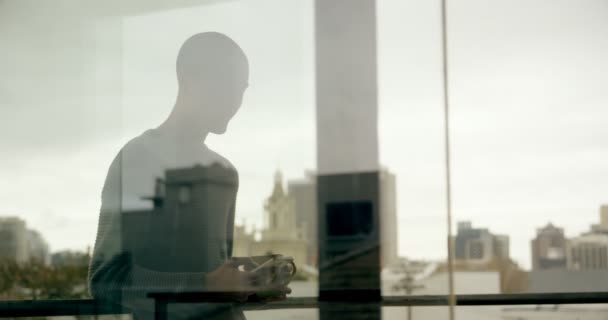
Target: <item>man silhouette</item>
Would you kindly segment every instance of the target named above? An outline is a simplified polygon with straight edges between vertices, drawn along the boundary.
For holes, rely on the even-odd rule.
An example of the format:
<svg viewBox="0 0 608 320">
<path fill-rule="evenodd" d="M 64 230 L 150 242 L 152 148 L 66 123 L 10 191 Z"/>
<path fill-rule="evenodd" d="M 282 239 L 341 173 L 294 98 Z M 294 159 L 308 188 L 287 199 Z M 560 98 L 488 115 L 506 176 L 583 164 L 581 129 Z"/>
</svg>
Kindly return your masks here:
<svg viewBox="0 0 608 320">
<path fill-rule="evenodd" d="M 209 133 L 221 134 L 226 131 L 228 123 L 241 106 L 243 95 L 248 85 L 249 68 L 247 58 L 242 50 L 233 40 L 219 33 L 208 32 L 194 35 L 185 42 L 179 51 L 176 66 L 179 89 L 174 108 L 168 118 L 157 128 L 148 130 L 125 145 L 111 164 L 103 189 L 98 231 L 89 273 L 91 293 L 95 298 L 124 305 L 131 309 L 137 319 L 150 319 L 154 317 L 152 301 L 145 296 L 150 292 L 172 292 L 190 290 L 224 292 L 219 298 L 227 301 L 220 304 L 186 304 L 169 306 L 169 317 L 175 319 L 197 318 L 208 319 L 243 319 L 243 315 L 231 302 L 244 300 L 256 290 L 256 274 L 238 269 L 244 262 L 231 259 L 235 204 L 238 185 L 238 172 L 228 160 L 206 147 L 204 140 Z M 281 286 L 274 298 L 283 299 L 290 289 Z"/>
</svg>

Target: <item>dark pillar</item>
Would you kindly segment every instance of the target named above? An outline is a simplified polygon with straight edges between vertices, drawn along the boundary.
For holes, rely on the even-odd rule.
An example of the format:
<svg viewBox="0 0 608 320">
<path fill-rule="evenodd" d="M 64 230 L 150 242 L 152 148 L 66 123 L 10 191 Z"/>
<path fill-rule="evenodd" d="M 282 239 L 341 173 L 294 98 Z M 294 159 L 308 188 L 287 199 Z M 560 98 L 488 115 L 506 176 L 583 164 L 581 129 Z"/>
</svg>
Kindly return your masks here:
<svg viewBox="0 0 608 320">
<path fill-rule="evenodd" d="M 376 18 L 375 0 L 317 0 L 315 9 L 316 45 L 317 133 L 317 167 L 319 271 L 320 319 L 325 320 L 332 319 L 381 319 L 379 302 L 381 298 L 380 285 L 380 210 L 377 117 Z"/>
</svg>

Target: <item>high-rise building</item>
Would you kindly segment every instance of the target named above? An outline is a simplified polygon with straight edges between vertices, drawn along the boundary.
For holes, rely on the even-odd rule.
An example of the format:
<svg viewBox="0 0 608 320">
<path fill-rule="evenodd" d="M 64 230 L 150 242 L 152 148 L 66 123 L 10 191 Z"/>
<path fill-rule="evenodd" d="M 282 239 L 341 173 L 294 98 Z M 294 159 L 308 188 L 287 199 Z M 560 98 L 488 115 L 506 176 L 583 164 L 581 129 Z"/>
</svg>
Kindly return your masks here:
<svg viewBox="0 0 608 320">
<path fill-rule="evenodd" d="M 539 270 L 557 268 L 566 268 L 567 264 L 566 249 L 567 242 L 562 228 L 555 227 L 550 222 L 544 227 L 537 229 L 536 236 L 531 242 L 532 266 L 532 270 Z"/>
<path fill-rule="evenodd" d="M 25 262 L 29 259 L 28 252 L 28 235 L 25 221 L 22 220 L 16 217 L 7 217 L 3 218 L 0 218 L 0 258 L 13 260 L 21 263 Z"/>
<path fill-rule="evenodd" d="M 604 269 L 608 269 L 608 235 L 603 233 L 598 233 L 590 232 L 568 240 L 567 243 L 567 265 L 568 269 L 575 270 Z"/>
<path fill-rule="evenodd" d="M 308 263 L 312 265 L 316 265 L 317 245 L 317 196 L 316 173 L 308 171 L 304 179 L 292 180 L 288 181 L 288 193 L 293 199 L 297 225 L 304 231 L 304 237 L 308 244 Z M 385 168 L 380 173 L 380 205 L 382 253 L 382 261 L 383 265 L 388 265 L 396 262 L 398 257 L 397 218 L 396 187 L 396 179 L 395 175 Z"/>
<path fill-rule="evenodd" d="M 27 228 L 26 222 L 19 218 L 15 217 L 5 217 L 0 219 L 0 259 L 8 259 L 22 263 L 26 262 L 33 259 L 48 264 L 50 261 L 50 255 L 48 243 L 44 239 L 39 232 Z"/>
<path fill-rule="evenodd" d="M 577 237 L 573 238 L 567 240 L 566 252 L 567 268 L 571 270 L 608 270 L 608 206 L 601 206 L 599 212 L 600 220 L 600 224 L 593 224 L 588 232 L 584 233 Z"/>
<path fill-rule="evenodd" d="M 471 222 L 468 221 L 458 222 L 458 229 L 453 241 L 454 249 L 454 257 L 458 260 L 465 260 L 471 262 L 486 263 L 496 259 L 509 259 L 509 238 L 505 235 L 498 235 L 492 234 L 487 228 L 473 228 Z"/>
<path fill-rule="evenodd" d="M 595 233 L 601 233 L 608 234 L 608 205 L 601 205 L 599 209 L 599 213 L 600 223 L 598 224 L 592 224 L 590 232 Z"/>
<path fill-rule="evenodd" d="M 501 258 L 509 258 L 510 248 L 509 236 L 505 235 L 495 234 L 494 237 L 493 247 L 495 256 Z"/>
<path fill-rule="evenodd" d="M 396 176 L 387 169 L 386 168 L 380 171 L 380 187 L 381 227 L 382 259 L 383 265 L 390 265 L 398 261 L 398 231 L 396 189 Z"/>
</svg>

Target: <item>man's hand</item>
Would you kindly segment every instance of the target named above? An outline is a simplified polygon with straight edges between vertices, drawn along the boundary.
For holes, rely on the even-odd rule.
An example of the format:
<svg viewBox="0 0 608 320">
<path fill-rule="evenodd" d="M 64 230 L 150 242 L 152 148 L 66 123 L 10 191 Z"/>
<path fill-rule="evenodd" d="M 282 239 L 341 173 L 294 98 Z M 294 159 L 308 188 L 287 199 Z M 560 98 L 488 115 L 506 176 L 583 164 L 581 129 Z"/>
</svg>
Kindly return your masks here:
<svg viewBox="0 0 608 320">
<path fill-rule="evenodd" d="M 285 300 L 287 295 L 293 291 L 285 284 L 272 284 L 268 285 L 264 280 L 264 276 L 268 276 L 268 274 L 258 272 L 255 287 L 255 293 L 250 295 L 247 301 L 252 302 L 268 302 Z M 246 257 L 244 258 L 232 258 L 231 260 L 241 270 L 249 271 L 254 269 L 259 266 L 254 263 L 252 259 Z"/>
<path fill-rule="evenodd" d="M 208 291 L 217 292 L 224 298 L 230 301 L 245 302 L 249 296 L 260 289 L 258 275 L 252 272 L 239 270 L 239 263 L 233 260 L 230 260 L 206 275 L 205 286 Z"/>
<path fill-rule="evenodd" d="M 285 285 L 276 286 L 265 288 L 259 291 L 254 294 L 250 295 L 248 301 L 253 302 L 268 302 L 285 300 L 287 295 L 287 294 L 291 293 L 291 289 Z"/>
</svg>

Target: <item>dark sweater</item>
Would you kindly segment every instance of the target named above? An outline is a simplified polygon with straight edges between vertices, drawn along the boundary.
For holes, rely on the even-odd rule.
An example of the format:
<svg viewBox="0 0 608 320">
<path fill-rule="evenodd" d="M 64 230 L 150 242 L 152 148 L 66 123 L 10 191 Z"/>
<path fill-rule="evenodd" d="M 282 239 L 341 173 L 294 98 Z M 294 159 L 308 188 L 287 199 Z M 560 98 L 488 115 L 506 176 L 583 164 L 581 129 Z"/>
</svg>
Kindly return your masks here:
<svg viewBox="0 0 608 320">
<path fill-rule="evenodd" d="M 137 318 L 151 318 L 153 314 L 153 303 L 145 296 L 150 292 L 172 292 L 196 290 L 205 290 L 204 282 L 205 274 L 217 268 L 231 256 L 231 248 L 235 203 L 238 186 L 238 173 L 228 161 L 201 144 L 188 147 L 176 144 L 154 130 L 150 130 L 126 144 L 113 161 L 104 184 L 97 236 L 89 273 L 90 292 L 95 298 L 123 305 L 131 309 Z M 196 304 L 190 305 L 169 306 L 170 317 L 180 319 L 202 314 L 204 319 L 233 319 L 242 317 L 242 313 L 234 311 L 229 305 L 215 305 Z"/>
</svg>

